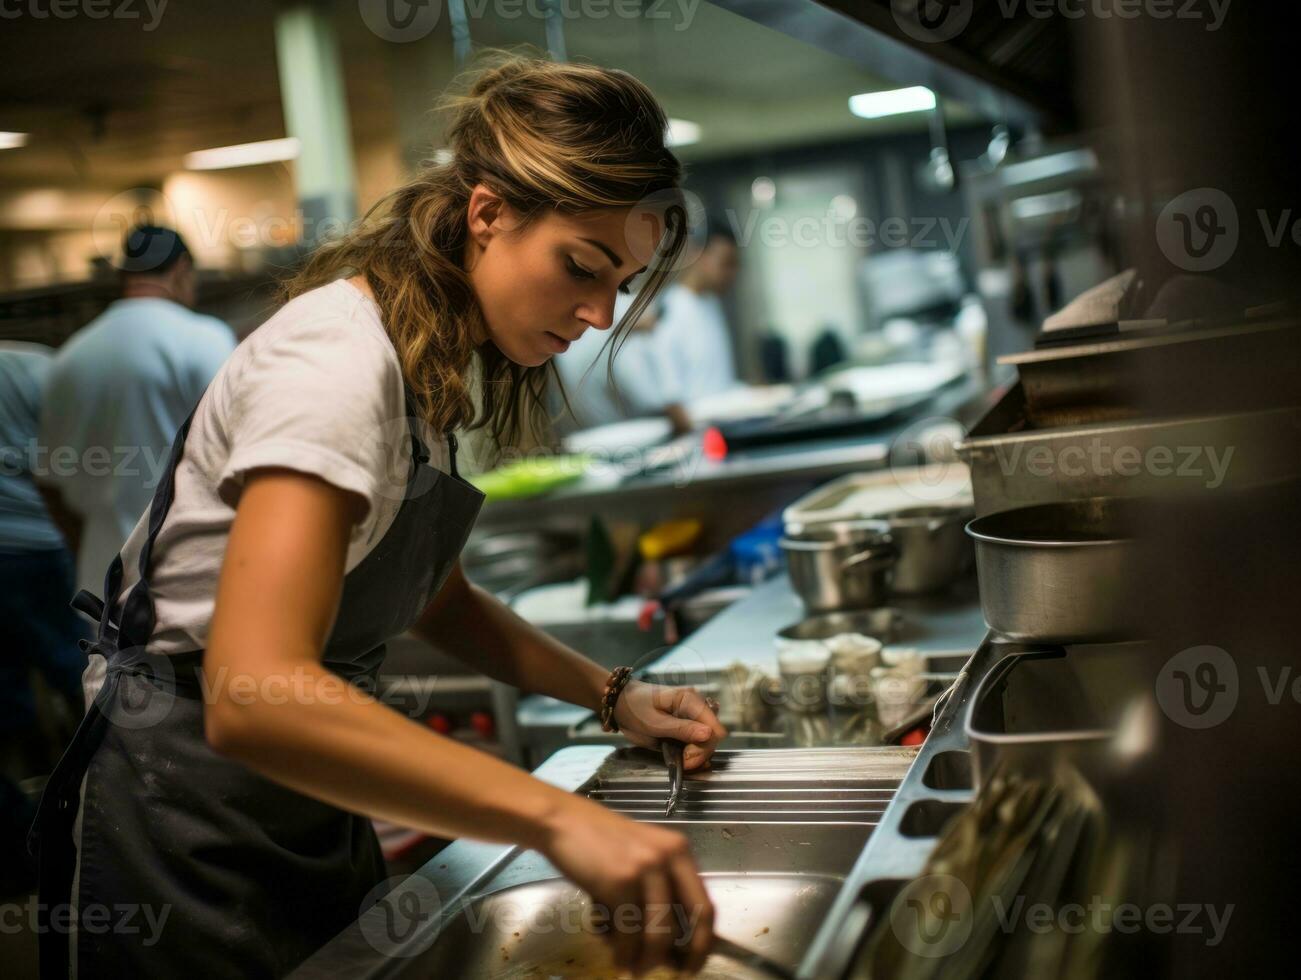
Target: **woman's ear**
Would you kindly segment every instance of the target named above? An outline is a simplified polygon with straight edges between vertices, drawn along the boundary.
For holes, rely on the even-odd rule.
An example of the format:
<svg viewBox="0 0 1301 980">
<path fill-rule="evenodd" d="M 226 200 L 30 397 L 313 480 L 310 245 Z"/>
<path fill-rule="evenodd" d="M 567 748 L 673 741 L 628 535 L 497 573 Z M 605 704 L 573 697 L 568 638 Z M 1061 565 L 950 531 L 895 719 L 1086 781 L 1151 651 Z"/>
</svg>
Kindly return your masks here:
<svg viewBox="0 0 1301 980">
<path fill-rule="evenodd" d="M 480 247 L 484 247 L 493 236 L 500 231 L 505 203 L 501 197 L 483 183 L 475 185 L 470 196 L 467 211 L 468 234 Z"/>
</svg>

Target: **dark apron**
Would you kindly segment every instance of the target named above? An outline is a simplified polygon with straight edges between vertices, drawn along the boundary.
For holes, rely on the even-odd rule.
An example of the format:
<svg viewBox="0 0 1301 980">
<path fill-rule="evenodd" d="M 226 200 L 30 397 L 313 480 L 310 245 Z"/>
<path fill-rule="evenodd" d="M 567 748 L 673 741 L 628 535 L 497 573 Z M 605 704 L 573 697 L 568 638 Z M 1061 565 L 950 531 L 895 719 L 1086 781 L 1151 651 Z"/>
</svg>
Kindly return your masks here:
<svg viewBox="0 0 1301 980">
<path fill-rule="evenodd" d="M 148 535 L 140 554 L 140 579 L 128 596 L 117 625 L 109 619 L 122 589 L 123 563 L 119 555 L 106 575 L 104 602 L 82 590 L 72 604 L 100 620 L 97 639 L 82 646 L 107 658 L 107 677 L 44 791 L 28 845 L 38 858 L 41 978 L 67 978 L 72 967 L 66 904 L 77 904 L 75 966 L 78 977 L 280 978 L 354 920 L 385 875 L 384 861 L 370 820 L 300 794 L 215 753 L 205 740 L 200 682 L 203 650 L 161 656 L 144 650 L 154 628 L 149 558 L 174 496 L 174 476 L 194 413 L 174 439 L 170 458 L 151 505 Z M 344 579 L 340 608 L 322 658 L 326 668 L 372 693 L 387 641 L 412 625 L 450 573 L 477 517 L 484 495 L 457 475 L 455 438 L 449 435 L 451 476 L 429 466 L 408 392 L 413 464 L 400 508 L 383 538 Z M 81 806 L 80 867 L 73 829 Z M 293 684 L 275 694 L 292 696 Z"/>
</svg>

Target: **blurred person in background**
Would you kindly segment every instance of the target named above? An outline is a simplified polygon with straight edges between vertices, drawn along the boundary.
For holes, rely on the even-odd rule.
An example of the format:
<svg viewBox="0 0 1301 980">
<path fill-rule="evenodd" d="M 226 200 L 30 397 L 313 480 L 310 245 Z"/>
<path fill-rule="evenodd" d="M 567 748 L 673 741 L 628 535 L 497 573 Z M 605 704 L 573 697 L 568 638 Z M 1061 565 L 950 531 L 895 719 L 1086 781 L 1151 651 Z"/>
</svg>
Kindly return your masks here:
<svg viewBox="0 0 1301 980">
<path fill-rule="evenodd" d="M 554 360 L 572 416 L 579 430 L 630 419 L 659 415 L 667 416 L 676 434 L 690 430 L 690 421 L 683 407 L 671 366 L 665 362 L 654 336 L 662 305 L 658 302 L 647 308 L 623 338 L 611 338 L 602 331 L 589 330 L 578 338 L 567 352 Z M 614 309 L 615 322 L 620 322 L 633 303 L 633 295 L 620 294 Z"/>
<path fill-rule="evenodd" d="M 736 279 L 739 262 L 739 251 L 735 237 L 724 220 L 711 216 L 706 223 L 704 244 L 698 258 L 683 270 L 673 285 L 665 290 L 662 303 L 663 312 L 653 335 L 661 361 L 669 366 L 678 394 L 688 405 L 692 400 L 719 393 L 737 386 L 738 380 L 731 337 L 721 299 L 732 287 Z"/>
<path fill-rule="evenodd" d="M 0 343 L 0 479 L 0 895 L 16 894 L 34 886 L 34 870 L 25 851 L 25 836 L 36 808 L 19 789 L 18 780 L 47 772 L 63 746 L 41 746 L 37 704 L 31 681 L 32 671 L 39 672 L 51 691 L 67 699 L 64 721 L 77 721 L 82 714 L 81 673 L 85 662 L 76 642 L 89 634 L 68 603 L 74 590 L 72 560 L 61 534 L 52 522 L 33 479 L 32 467 L 40 463 L 35 453 L 42 394 L 54 351 L 39 344 Z"/>
<path fill-rule="evenodd" d="M 40 426 L 40 444 L 51 462 L 40 486 L 50 509 L 76 555 L 76 588 L 100 593 L 109 566 L 150 501 L 176 431 L 235 346 L 234 334 L 222 320 L 192 312 L 196 299 L 196 272 L 191 254 L 179 233 L 159 226 L 142 224 L 127 233 L 120 265 L 122 296 L 58 350 L 50 372 Z"/>
</svg>

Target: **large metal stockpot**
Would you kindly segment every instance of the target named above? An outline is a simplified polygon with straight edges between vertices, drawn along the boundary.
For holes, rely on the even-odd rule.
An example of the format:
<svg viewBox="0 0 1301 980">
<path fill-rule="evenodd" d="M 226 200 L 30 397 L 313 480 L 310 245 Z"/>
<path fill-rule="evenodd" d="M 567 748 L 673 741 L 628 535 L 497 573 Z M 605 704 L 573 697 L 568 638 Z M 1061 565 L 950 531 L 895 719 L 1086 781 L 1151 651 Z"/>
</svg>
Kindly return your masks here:
<svg viewBox="0 0 1301 980">
<path fill-rule="evenodd" d="M 899 552 L 899 560 L 894 570 L 892 590 L 897 595 L 922 595 L 939 591 L 951 585 L 970 569 L 972 554 L 971 540 L 964 534 L 964 526 L 975 514 L 969 505 L 927 505 L 900 509 L 876 516 L 889 522 L 892 537 Z"/>
<path fill-rule="evenodd" d="M 975 540 L 980 599 L 985 620 L 991 629 L 1012 640 L 1060 643 L 1136 639 L 1144 576 L 1134 535 L 1144 503 L 1136 499 L 1101 497 L 1013 509 L 977 518 L 967 525 L 967 533 Z"/>
<path fill-rule="evenodd" d="M 797 532 L 781 538 L 780 545 L 786 555 L 792 584 L 810 612 L 868 608 L 884 604 L 889 596 L 890 577 L 898 555 L 891 536 L 889 524 L 879 520 L 848 520 L 800 528 Z"/>
</svg>

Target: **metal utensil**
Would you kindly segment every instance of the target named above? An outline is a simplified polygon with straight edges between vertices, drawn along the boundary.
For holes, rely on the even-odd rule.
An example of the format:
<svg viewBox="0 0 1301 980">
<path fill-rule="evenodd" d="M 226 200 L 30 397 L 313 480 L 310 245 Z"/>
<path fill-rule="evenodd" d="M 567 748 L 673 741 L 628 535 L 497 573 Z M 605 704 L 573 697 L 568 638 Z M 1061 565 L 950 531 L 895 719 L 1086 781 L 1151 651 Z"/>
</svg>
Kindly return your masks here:
<svg viewBox="0 0 1301 980">
<path fill-rule="evenodd" d="M 747 968 L 783 980 L 795 980 L 795 974 L 789 969 L 758 951 L 731 940 L 715 933 L 712 951 L 735 961 Z"/>
<path fill-rule="evenodd" d="M 662 738 L 661 743 L 661 750 L 669 775 L 669 794 L 665 809 L 665 817 L 672 817 L 681 796 L 684 776 L 684 765 L 683 758 L 686 744 L 676 739 Z M 709 710 L 717 716 L 720 709 L 720 702 L 712 696 L 705 696 L 704 701 Z"/>
<path fill-rule="evenodd" d="M 669 779 L 669 792 L 664 813 L 665 817 L 671 817 L 678 804 L 681 794 L 684 774 L 683 769 L 683 763 L 684 743 L 675 739 L 662 738 L 660 743 L 664 762 L 668 769 Z"/>
</svg>

